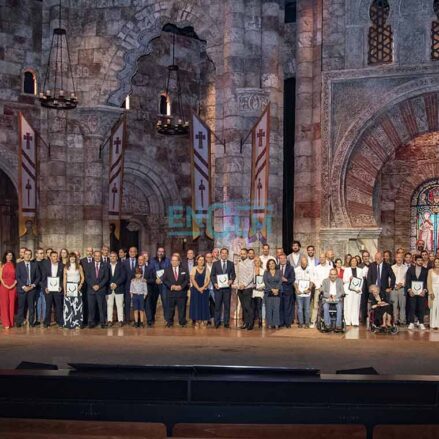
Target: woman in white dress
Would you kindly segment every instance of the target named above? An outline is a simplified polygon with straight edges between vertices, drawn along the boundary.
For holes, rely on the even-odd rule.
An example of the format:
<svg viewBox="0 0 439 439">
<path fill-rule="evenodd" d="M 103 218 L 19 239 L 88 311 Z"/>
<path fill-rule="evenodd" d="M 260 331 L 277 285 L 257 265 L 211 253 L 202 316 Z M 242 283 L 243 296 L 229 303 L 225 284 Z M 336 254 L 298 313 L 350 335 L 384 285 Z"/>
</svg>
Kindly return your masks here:
<svg viewBox="0 0 439 439">
<path fill-rule="evenodd" d="M 434 263 L 434 268 L 430 269 L 428 273 L 427 282 L 427 286 L 429 295 L 428 298 L 428 302 L 430 310 L 430 329 L 439 329 L 439 258 L 435 258 Z"/>
<path fill-rule="evenodd" d="M 67 263 L 64 268 L 64 274 L 63 281 L 65 298 L 64 301 L 64 327 L 71 329 L 81 327 L 83 324 L 83 303 L 81 291 L 84 281 L 84 275 L 82 266 L 79 263 L 78 258 L 75 253 L 70 253 L 68 259 Z"/>
<path fill-rule="evenodd" d="M 359 326 L 359 318 L 363 280 L 363 272 L 362 268 L 358 267 L 358 260 L 354 257 L 350 259 L 349 267 L 345 268 L 343 275 L 344 288 L 345 292 L 344 305 L 344 315 L 346 326 Z"/>
</svg>

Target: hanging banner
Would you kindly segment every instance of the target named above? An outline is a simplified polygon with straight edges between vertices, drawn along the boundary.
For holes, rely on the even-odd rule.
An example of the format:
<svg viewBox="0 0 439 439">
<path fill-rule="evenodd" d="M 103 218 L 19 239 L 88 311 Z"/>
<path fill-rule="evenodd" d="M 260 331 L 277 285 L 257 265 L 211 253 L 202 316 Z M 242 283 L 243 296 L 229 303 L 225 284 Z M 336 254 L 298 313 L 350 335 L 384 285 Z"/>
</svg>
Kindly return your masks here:
<svg viewBox="0 0 439 439">
<path fill-rule="evenodd" d="M 126 117 L 124 116 L 114 126 L 110 137 L 109 150 L 110 154 L 109 167 L 109 190 L 108 209 L 109 221 L 112 232 L 119 241 L 120 237 L 120 218 L 122 205 L 123 183 L 124 151 L 126 144 Z"/>
<path fill-rule="evenodd" d="M 207 125 L 194 113 L 192 113 L 191 134 L 191 164 L 192 186 L 192 233 L 193 239 L 197 239 L 200 235 L 200 225 L 204 223 L 207 238 L 213 239 L 212 232 L 208 226 L 208 221 L 209 207 L 211 203 L 211 191 L 212 187 L 211 170 L 211 131 Z"/>
<path fill-rule="evenodd" d="M 252 243 L 259 239 L 262 243 L 266 243 L 267 239 L 267 211 L 268 199 L 269 177 L 269 157 L 270 135 L 270 105 L 269 103 L 252 130 L 252 157 L 251 180 L 250 205 L 250 216 L 249 239 Z"/>
<path fill-rule="evenodd" d="M 24 236 L 28 229 L 36 233 L 37 185 L 37 168 L 36 145 L 36 133 L 20 111 L 18 114 L 18 134 L 19 138 L 18 147 L 18 174 L 19 196 L 19 233 L 20 237 Z M 28 222 L 32 222 L 32 227 L 26 227 Z"/>
</svg>

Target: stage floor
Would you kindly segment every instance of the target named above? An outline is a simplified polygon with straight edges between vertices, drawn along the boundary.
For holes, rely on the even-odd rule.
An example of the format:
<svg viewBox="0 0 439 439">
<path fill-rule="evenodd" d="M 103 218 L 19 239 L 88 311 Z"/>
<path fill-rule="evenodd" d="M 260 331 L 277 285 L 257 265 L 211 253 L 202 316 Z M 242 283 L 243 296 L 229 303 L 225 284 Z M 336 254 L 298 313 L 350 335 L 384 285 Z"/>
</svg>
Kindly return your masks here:
<svg viewBox="0 0 439 439">
<path fill-rule="evenodd" d="M 179 364 L 202 364 L 307 367 L 317 368 L 326 373 L 332 373 L 339 369 L 373 366 L 381 374 L 439 374 L 439 331 L 409 331 L 404 327 L 396 336 L 372 334 L 362 327 L 349 329 L 345 334 L 323 334 L 314 329 L 300 329 L 296 327 L 278 330 L 258 329 L 247 331 L 235 328 L 227 329 L 180 327 L 166 328 L 160 323 L 153 328 L 136 328 L 128 327 L 118 328 L 71 330 L 56 328 L 17 328 L 0 331 L 0 369 L 14 368 L 22 361 L 53 363 L 64 369 L 69 362 L 103 363 L 112 364 L 154 364 L 158 365 Z"/>
</svg>

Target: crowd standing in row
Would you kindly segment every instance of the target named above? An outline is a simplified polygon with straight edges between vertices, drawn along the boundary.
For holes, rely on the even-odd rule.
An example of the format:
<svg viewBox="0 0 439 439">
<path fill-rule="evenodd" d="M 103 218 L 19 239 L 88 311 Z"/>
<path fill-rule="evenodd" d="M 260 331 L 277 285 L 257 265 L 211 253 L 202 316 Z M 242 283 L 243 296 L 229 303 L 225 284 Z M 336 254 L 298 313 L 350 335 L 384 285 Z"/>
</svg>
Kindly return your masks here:
<svg viewBox="0 0 439 439">
<path fill-rule="evenodd" d="M 329 321 L 328 303 L 337 299 L 337 327 L 341 326 L 342 307 L 346 326 L 357 326 L 366 322 L 369 302 L 379 310 L 380 324 L 385 327 L 393 323 L 423 330 L 426 310 L 430 311 L 430 328 L 437 329 L 439 325 L 439 254 L 431 254 L 424 250 L 422 241 L 417 241 L 417 252 L 413 254 L 401 248 L 396 251 L 394 260 L 391 251 L 377 252 L 372 263 L 370 253 L 364 250 L 358 255 L 346 255 L 343 262 L 331 249 L 317 256 L 312 245 L 303 250 L 299 241 L 293 241 L 291 254 L 286 255 L 281 247 L 272 254 L 269 245 L 262 246 L 261 254 L 257 255 L 254 249 L 241 249 L 238 261 L 231 262 L 228 249 L 224 248 L 196 256 L 190 249 L 183 260 L 178 252 L 168 258 L 163 247 L 158 248 L 155 256 L 150 258 L 148 252 L 139 253 L 135 247 L 115 252 L 104 246 L 99 250 L 87 248 L 85 257 L 81 258 L 79 252 L 37 248 L 34 259 L 31 250 L 21 247 L 18 261 L 10 250 L 4 254 L 0 270 L 0 309 L 3 328 L 25 325 L 50 327 L 53 323 L 66 328 L 103 327 L 112 326 L 115 306 L 118 326 L 132 324 L 137 327 L 153 326 L 156 320 L 157 304 L 160 297 L 166 327 L 172 327 L 177 309 L 179 326 L 187 326 L 187 304 L 189 299 L 189 318 L 195 327 L 211 325 L 218 329 L 221 325 L 229 329 L 232 293 L 236 290 L 242 311 L 242 329 L 252 330 L 256 324 L 260 329 L 263 325 L 263 317 L 268 328 L 291 327 L 297 319 L 299 328 L 315 327 L 321 295 L 325 303 L 323 307 L 325 322 Z"/>
</svg>

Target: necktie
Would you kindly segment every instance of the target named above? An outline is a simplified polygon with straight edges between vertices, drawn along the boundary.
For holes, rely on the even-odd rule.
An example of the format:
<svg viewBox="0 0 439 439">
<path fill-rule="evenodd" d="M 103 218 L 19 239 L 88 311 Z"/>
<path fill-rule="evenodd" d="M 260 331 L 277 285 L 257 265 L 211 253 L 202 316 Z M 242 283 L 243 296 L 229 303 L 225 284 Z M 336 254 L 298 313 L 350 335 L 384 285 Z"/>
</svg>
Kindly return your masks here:
<svg viewBox="0 0 439 439">
<path fill-rule="evenodd" d="M 178 276 L 177 269 L 178 268 L 174 267 L 174 276 L 176 282 L 178 278 Z"/>
<path fill-rule="evenodd" d="M 30 265 L 28 262 L 26 265 L 27 270 L 28 284 L 29 285 L 31 284 L 31 280 Z"/>
<path fill-rule="evenodd" d="M 99 265 L 100 264 L 96 263 L 95 271 L 96 275 L 96 279 L 98 278 L 99 274 Z"/>
<path fill-rule="evenodd" d="M 285 276 L 285 265 L 282 265 L 282 275 Z"/>
<path fill-rule="evenodd" d="M 131 271 L 134 271 L 134 258 L 131 258 Z"/>
<path fill-rule="evenodd" d="M 226 264 L 223 260 L 222 267 L 223 275 L 226 271 Z"/>
<path fill-rule="evenodd" d="M 377 286 L 381 286 L 381 267 L 379 264 L 377 267 Z"/>
<path fill-rule="evenodd" d="M 88 258 L 88 263 L 91 263 L 92 262 L 91 258 Z"/>
</svg>

